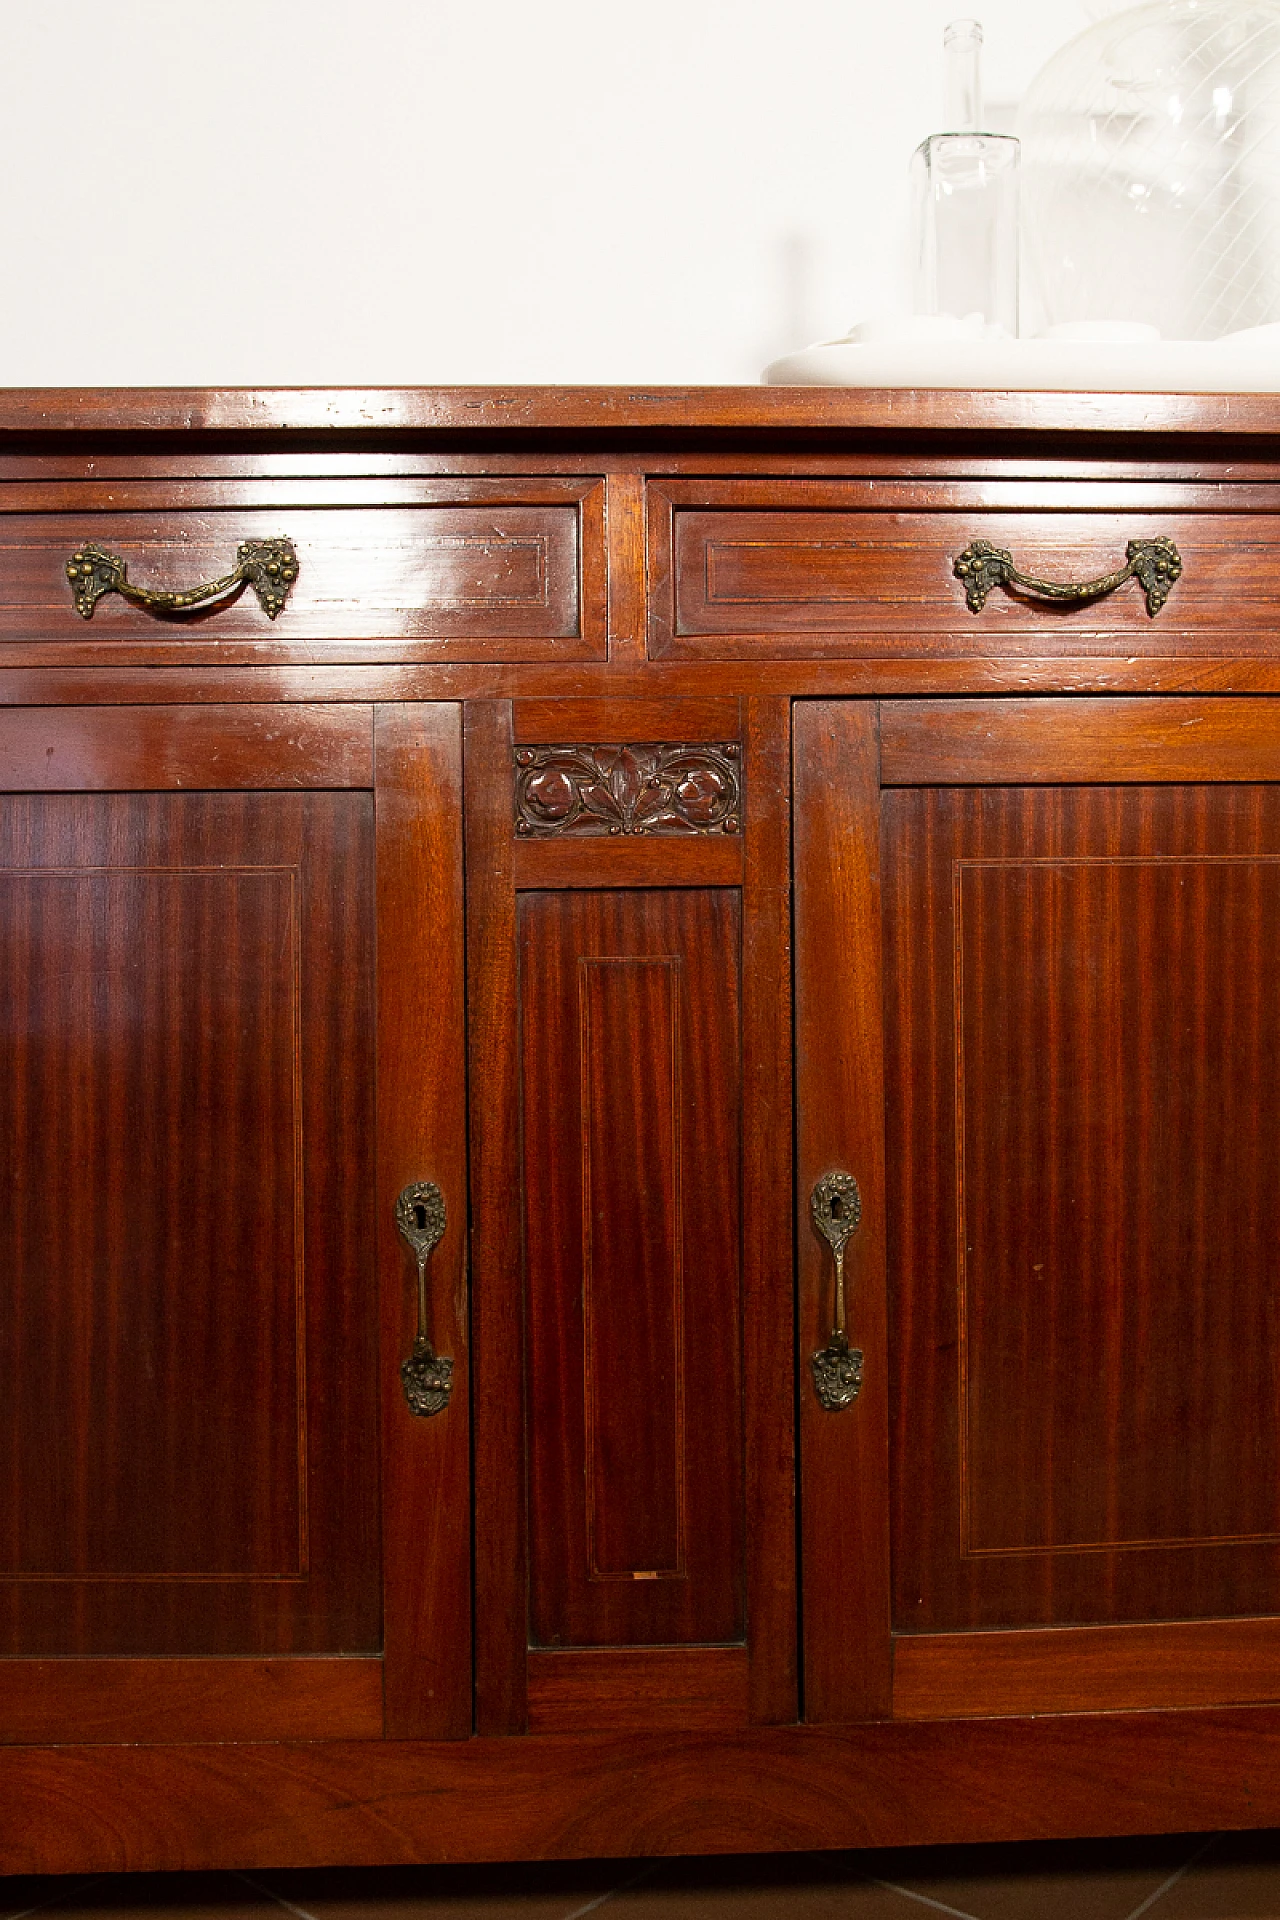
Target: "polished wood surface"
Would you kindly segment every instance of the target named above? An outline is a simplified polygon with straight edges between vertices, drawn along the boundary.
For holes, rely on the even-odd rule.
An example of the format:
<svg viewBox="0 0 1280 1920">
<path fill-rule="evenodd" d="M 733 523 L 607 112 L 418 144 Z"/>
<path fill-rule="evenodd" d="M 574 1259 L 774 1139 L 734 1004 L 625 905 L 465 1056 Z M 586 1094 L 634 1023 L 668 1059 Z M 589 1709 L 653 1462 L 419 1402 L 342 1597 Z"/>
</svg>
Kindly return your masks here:
<svg viewBox="0 0 1280 1920">
<path fill-rule="evenodd" d="M 464 1738 L 472 1728 L 469 1314 L 467 1304 L 467 1193 L 464 933 L 462 857 L 462 715 L 457 704 L 382 706 L 377 713 L 376 855 L 378 899 L 378 1114 L 377 1223 L 382 1302 L 381 1391 L 383 1432 L 385 1725 L 388 1738 Z M 412 1351 L 417 1329 L 416 1265 L 396 1226 L 395 1204 L 402 1187 L 428 1178 L 440 1188 L 447 1211 L 446 1230 L 428 1265 L 430 1338 L 453 1362 L 450 1404 L 431 1418 L 412 1415 L 401 1390 L 399 1367 Z"/>
<path fill-rule="evenodd" d="M 1280 1131 L 1271 1064 L 1280 1045 L 1264 960 L 1280 936 L 1280 798 L 1275 787 L 898 790 L 885 803 L 889 1165 L 895 1384 L 894 1483 L 895 1622 L 913 1629 L 1272 1613 L 1280 1551 L 1275 1422 L 1278 1352 L 1269 1274 L 1279 1231 L 1270 1144 Z"/>
<path fill-rule="evenodd" d="M 749 698 L 745 704 L 746 868 L 742 897 L 743 1366 L 747 1416 L 745 1420 L 747 1583 L 751 1718 L 758 1722 L 790 1722 L 798 1716 L 799 1663 L 795 1405 L 792 1379 L 783 1360 L 795 1339 L 792 1142 L 785 1118 L 793 1109 L 792 941 L 790 727 L 789 702 Z"/>
<path fill-rule="evenodd" d="M 872 1719 L 889 1714 L 891 1702 L 888 1415 L 890 1384 L 885 1288 L 886 1205 L 884 1155 L 878 741 L 874 704 L 813 702 L 797 707 L 794 723 L 797 1152 L 795 1204 L 799 1291 L 796 1360 L 800 1431 L 805 1719 L 813 1722 Z M 833 1263 L 809 1216 L 814 1183 L 832 1170 L 853 1174 L 862 1195 L 862 1220 L 845 1253 L 850 1345 L 864 1354 L 863 1385 L 857 1401 L 840 1411 L 824 1410 L 814 1392 L 809 1358 L 830 1340 L 834 1315 Z"/>
<path fill-rule="evenodd" d="M 8 1497 L 0 1704 L 0 1855 L 41 1871 L 868 1844 L 1280 1821 L 1276 1624 L 1275 1025 L 1267 971 L 1280 934 L 1273 520 L 1280 509 L 1280 399 L 1242 396 L 464 389 L 382 393 L 0 394 L 0 756 L 6 1033 Z M 745 774 L 741 830 L 712 837 L 516 835 L 513 746 L 734 742 Z M 82 622 L 60 569 L 76 540 L 96 531 L 147 585 L 218 572 L 250 532 L 299 542 L 300 580 L 275 623 L 247 595 L 207 615 L 160 619 L 110 598 Z M 1155 620 L 1132 582 L 1109 600 L 1045 609 L 998 589 L 975 617 L 949 568 L 976 533 L 1050 576 L 1105 572 L 1137 533 L 1173 535 L 1185 573 Z M 808 1360 L 831 1326 L 831 1263 L 807 1216 L 813 1180 L 838 1166 L 858 1175 L 865 1213 L 850 1250 L 851 1340 L 866 1353 L 861 1397 L 839 1415 L 817 1405 Z M 456 1365 L 449 1411 L 415 1420 L 397 1377 L 416 1320 L 415 1271 L 390 1213 L 401 1184 L 425 1176 L 445 1188 L 450 1224 L 429 1265 L 433 1333 Z"/>
<path fill-rule="evenodd" d="M 751 1664 L 746 1647 L 642 1647 L 623 1650 L 538 1649 L 529 1656 L 529 1732 L 535 1734 L 572 1730 L 651 1731 L 662 1726 L 674 1733 L 712 1729 L 727 1733 L 743 1728 L 751 1716 Z"/>
<path fill-rule="evenodd" d="M 0 404 L 0 432 L 34 437 L 118 433 L 181 435 L 233 433 L 257 438 L 281 431 L 369 437 L 415 430 L 472 437 L 496 433 L 617 433 L 730 431 L 787 435 L 815 433 L 1100 434 L 1148 439 L 1161 434 L 1280 438 L 1280 399 L 1275 394 L 1035 392 L 737 386 L 632 388 L 517 386 L 512 387 L 5 389 Z"/>
<path fill-rule="evenodd" d="M 361 657 L 409 649 L 424 658 L 590 661 L 605 654 L 603 495 L 600 481 L 312 478 L 250 480 L 229 475 L 163 487 L 153 480 L 80 481 L 4 488 L 6 538 L 0 549 L 0 661 L 73 659 L 90 646 L 102 657 L 187 659 L 288 657 L 291 647 L 310 641 L 333 658 L 335 643 L 354 642 Z M 75 609 L 64 567 L 73 550 L 90 539 L 124 559 L 134 587 L 188 589 L 229 573 L 239 542 L 284 534 L 294 543 L 299 571 L 284 607 L 272 621 L 247 587 L 215 605 L 160 613 L 107 593 L 86 622 Z"/>
<path fill-rule="evenodd" d="M 63 1745 L 72 1731 L 77 1745 L 200 1744 L 252 1741 L 381 1740 L 383 1733 L 383 1661 L 377 1657 L 223 1658 L 0 1659 L 0 1744 L 16 1746 Z"/>
<path fill-rule="evenodd" d="M 0 792 L 218 789 L 366 788 L 372 786 L 372 710 L 366 705 L 280 707 L 256 704 L 243 706 L 92 707 L 76 711 L 24 707 L 0 709 Z"/>
<path fill-rule="evenodd" d="M 733 892 L 645 890 L 523 894 L 519 917 L 529 1358 L 531 1639 L 536 1645 L 633 1645 L 731 1641 L 744 1635 L 740 1353 L 741 1280 L 740 907 Z"/>
<path fill-rule="evenodd" d="M 1179 1713 L 1080 1714 L 933 1722 L 871 1723 L 852 1728 L 582 1732 L 464 1743 L 365 1742 L 11 1750 L 0 1751 L 0 1843 L 9 1872 L 100 1872 L 539 1859 L 945 1844 L 1092 1834 L 1191 1832 L 1280 1823 L 1280 1709 L 1255 1707 Z"/>
<path fill-rule="evenodd" d="M 1099 651 L 1159 654 L 1175 644 L 1179 652 L 1232 653 L 1241 630 L 1256 627 L 1269 636 L 1276 581 L 1274 555 L 1263 516 L 1276 510 L 1269 488 L 1250 513 L 1188 515 L 1180 505 L 1119 505 L 1107 512 L 1084 512 L 1082 499 L 1066 510 L 993 513 L 985 503 L 941 512 L 877 511 L 893 486 L 867 484 L 867 508 L 859 512 L 680 512 L 674 516 L 674 627 L 669 637 L 655 628 L 654 650 L 672 658 L 744 658 L 783 650 L 791 653 L 861 651 L 884 655 L 930 653 L 943 635 L 952 652 L 1072 652 L 1083 628 Z M 1094 579 L 1124 566 L 1127 540 L 1172 537 L 1183 559 L 1183 573 L 1158 616 L 1152 618 L 1136 580 L 1092 602 L 1074 606 L 996 587 L 978 615 L 969 610 L 953 561 L 978 537 L 1010 551 L 1022 571 L 1062 583 Z"/>
<path fill-rule="evenodd" d="M 1268 1702 L 1280 1699 L 1280 1618 L 1145 1623 L 968 1634 L 906 1634 L 895 1637 L 893 1695 L 895 1718 L 920 1719 L 1035 1713 L 1101 1713 L 1132 1709 L 1193 1708 L 1247 1702 Z"/>
<path fill-rule="evenodd" d="M 380 1643 L 370 1287 L 371 979 L 370 801 L 365 795 L 11 795 L 0 810 L 6 1073 L 0 1077 L 5 1192 L 4 1493 L 0 1503 L 0 1643 L 8 1654 L 203 1654 L 376 1651 Z"/>
<path fill-rule="evenodd" d="M 524 1304 L 521 1187 L 520 1026 L 513 861 L 512 736 L 510 702 L 471 702 L 464 720 L 465 861 L 467 889 L 467 954 L 469 1121 L 471 1218 L 470 1263 L 474 1398 L 474 1647 L 475 1725 L 478 1733 L 522 1733 L 527 1721 L 528 1582 Z"/>
<path fill-rule="evenodd" d="M 1280 738 L 1275 703 L 1261 698 L 1092 698 L 1069 700 L 1056 699 L 884 702 L 881 706 L 882 778 L 884 786 L 941 786 L 967 784 L 1055 785 L 1085 783 L 1272 782 L 1280 778 Z"/>
</svg>

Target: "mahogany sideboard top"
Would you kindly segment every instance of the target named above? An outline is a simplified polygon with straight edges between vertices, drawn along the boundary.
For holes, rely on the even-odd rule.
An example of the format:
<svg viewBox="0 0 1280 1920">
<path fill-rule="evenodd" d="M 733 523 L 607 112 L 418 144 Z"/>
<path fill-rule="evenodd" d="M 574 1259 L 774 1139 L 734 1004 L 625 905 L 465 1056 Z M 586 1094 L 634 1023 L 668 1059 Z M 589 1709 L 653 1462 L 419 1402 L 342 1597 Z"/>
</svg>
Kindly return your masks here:
<svg viewBox="0 0 1280 1920">
<path fill-rule="evenodd" d="M 1280 1115 L 1274 963 L 1280 916 L 1280 396 L 1014 394 L 797 388 L 0 391 L 0 1872 L 235 1867 L 864 1845 L 1280 1824 Z"/>
</svg>

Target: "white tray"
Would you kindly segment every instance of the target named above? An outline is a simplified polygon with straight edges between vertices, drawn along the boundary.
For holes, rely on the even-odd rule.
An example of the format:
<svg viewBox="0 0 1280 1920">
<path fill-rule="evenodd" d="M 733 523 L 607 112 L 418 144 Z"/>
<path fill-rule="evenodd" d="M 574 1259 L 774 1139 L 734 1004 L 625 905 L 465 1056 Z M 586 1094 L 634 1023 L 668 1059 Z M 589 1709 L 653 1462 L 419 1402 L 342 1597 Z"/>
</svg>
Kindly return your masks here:
<svg viewBox="0 0 1280 1920">
<path fill-rule="evenodd" d="M 1014 391 L 1078 390 L 1140 392 L 1280 392 L 1280 326 L 1267 326 L 1214 342 L 1146 341 L 1135 343 L 1038 339 L 910 339 L 840 340 L 816 345 L 773 362 L 762 375 L 764 384 Z"/>
</svg>

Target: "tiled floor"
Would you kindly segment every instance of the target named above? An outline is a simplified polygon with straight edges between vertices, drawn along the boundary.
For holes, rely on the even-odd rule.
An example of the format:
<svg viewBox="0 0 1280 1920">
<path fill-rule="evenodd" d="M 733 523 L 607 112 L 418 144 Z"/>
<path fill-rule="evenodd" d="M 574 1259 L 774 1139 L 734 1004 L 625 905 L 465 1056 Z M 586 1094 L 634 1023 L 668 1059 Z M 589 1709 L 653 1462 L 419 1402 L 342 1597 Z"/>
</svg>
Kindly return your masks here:
<svg viewBox="0 0 1280 1920">
<path fill-rule="evenodd" d="M 1280 1830 L 1251 1834 L 786 1856 L 740 1856 L 658 1861 L 599 1861 L 523 1866 L 106 1876 L 90 1879 L 0 1879 L 0 1920 L 41 1913 L 53 1920 L 315 1920 L 582 1920 L 595 1913 L 603 1920 L 926 1920 L 939 1913 L 963 1920 L 1228 1920 L 1280 1920 Z"/>
</svg>

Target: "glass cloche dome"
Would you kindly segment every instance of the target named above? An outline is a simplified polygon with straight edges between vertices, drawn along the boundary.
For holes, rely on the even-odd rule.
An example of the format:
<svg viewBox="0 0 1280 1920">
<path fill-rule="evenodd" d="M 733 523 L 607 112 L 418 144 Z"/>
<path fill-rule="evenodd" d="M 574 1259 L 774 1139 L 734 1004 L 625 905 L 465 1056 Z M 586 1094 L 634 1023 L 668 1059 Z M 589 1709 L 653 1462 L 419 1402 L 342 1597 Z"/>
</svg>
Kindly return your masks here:
<svg viewBox="0 0 1280 1920">
<path fill-rule="evenodd" d="M 1140 323 L 1155 328 L 1167 339 L 1204 340 L 1280 320 L 1280 0 L 1161 0 L 1121 11 L 1095 0 L 1096 23 L 1055 54 L 1029 88 L 1017 122 L 1023 151 L 1026 290 L 1032 330 Z"/>
</svg>

